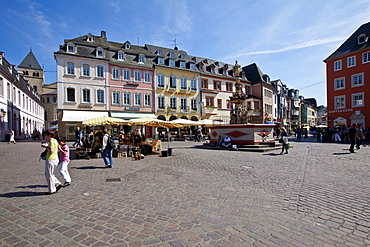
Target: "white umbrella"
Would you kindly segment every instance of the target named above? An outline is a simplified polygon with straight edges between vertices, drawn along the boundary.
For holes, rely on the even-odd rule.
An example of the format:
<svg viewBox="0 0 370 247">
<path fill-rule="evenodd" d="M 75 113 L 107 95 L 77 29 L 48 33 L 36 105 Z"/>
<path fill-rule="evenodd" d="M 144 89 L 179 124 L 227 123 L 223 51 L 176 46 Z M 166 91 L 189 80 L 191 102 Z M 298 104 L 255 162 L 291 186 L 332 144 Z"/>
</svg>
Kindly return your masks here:
<svg viewBox="0 0 370 247">
<path fill-rule="evenodd" d="M 58 128 L 57 124 L 56 126 L 53 126 L 46 129 L 50 130 L 58 129 Z"/>
</svg>

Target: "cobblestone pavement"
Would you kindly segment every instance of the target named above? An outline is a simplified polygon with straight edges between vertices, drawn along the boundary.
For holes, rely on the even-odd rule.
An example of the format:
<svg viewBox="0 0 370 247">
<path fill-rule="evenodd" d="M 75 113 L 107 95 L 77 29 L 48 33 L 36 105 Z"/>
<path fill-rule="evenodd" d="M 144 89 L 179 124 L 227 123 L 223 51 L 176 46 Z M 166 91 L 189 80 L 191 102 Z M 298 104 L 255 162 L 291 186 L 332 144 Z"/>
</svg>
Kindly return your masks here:
<svg viewBox="0 0 370 247">
<path fill-rule="evenodd" d="M 129 158 L 115 158 L 113 169 L 103 169 L 103 159 L 71 160 L 70 171 L 73 180 L 71 186 L 63 188 L 54 195 L 43 195 L 47 190 L 44 174 L 44 163 L 37 160 L 42 150 L 39 143 L 30 141 L 14 144 L 0 143 L 0 246 L 244 246 L 370 246 L 370 198 L 369 161 L 370 147 L 364 147 L 352 154 L 348 153 L 348 144 L 316 143 L 312 142 L 293 142 L 288 155 L 280 155 L 280 150 L 267 153 L 258 153 L 204 149 L 197 147 L 202 143 L 186 142 L 170 142 L 174 155 L 166 158 L 151 154 L 138 162 Z"/>
</svg>

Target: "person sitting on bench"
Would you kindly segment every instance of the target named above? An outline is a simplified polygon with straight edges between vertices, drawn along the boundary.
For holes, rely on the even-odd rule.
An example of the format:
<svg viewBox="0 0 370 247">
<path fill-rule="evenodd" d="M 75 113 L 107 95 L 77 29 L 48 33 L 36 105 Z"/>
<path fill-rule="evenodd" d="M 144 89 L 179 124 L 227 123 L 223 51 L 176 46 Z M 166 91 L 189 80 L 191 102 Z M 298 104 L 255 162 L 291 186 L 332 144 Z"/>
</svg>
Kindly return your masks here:
<svg viewBox="0 0 370 247">
<path fill-rule="evenodd" d="M 226 135 L 224 139 L 222 144 L 224 147 L 229 148 L 231 145 L 231 138 Z"/>
</svg>

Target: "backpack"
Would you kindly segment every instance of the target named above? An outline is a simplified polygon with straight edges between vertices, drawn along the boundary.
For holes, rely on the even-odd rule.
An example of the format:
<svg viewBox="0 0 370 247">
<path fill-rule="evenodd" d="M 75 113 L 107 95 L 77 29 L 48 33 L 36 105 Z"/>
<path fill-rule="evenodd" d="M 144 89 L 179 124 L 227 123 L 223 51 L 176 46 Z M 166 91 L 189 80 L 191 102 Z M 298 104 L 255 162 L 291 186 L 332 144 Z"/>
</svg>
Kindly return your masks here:
<svg viewBox="0 0 370 247">
<path fill-rule="evenodd" d="M 112 136 L 108 136 L 108 138 L 106 148 L 111 149 L 115 148 L 115 145 L 114 140 Z"/>
</svg>

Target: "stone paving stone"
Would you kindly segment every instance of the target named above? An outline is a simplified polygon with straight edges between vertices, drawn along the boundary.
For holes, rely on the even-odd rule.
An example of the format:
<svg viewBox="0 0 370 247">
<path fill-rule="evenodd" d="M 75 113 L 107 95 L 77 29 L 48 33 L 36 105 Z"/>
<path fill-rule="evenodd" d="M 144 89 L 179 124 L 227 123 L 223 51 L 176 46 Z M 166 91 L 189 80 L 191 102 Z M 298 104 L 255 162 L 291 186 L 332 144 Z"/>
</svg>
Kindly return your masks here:
<svg viewBox="0 0 370 247">
<path fill-rule="evenodd" d="M 296 143 L 293 138 L 293 147 L 289 155 L 278 155 L 279 151 L 268 153 L 233 152 L 201 149 L 195 147 L 193 142 L 174 142 L 169 144 L 175 149 L 174 156 L 163 158 L 157 155 L 149 155 L 143 160 L 136 162 L 128 158 L 115 158 L 116 166 L 112 169 L 97 169 L 102 166 L 102 160 L 71 160 L 70 167 L 73 184 L 50 196 L 41 195 L 46 189 L 42 162 L 38 164 L 39 142 L 20 142 L 11 149 L 0 142 L 0 148 L 4 148 L 5 154 L 0 161 L 0 234 L 0 246 L 6 245 L 5 239 L 19 239 L 17 243 L 21 246 L 27 243 L 42 246 L 137 246 L 143 245 L 170 246 L 212 246 L 369 246 L 369 221 L 370 207 L 364 198 L 368 198 L 370 182 L 365 172 L 368 167 L 367 161 L 370 149 L 363 148 L 354 155 L 349 155 L 347 144 L 332 144 L 309 142 Z M 31 158 L 26 161 L 17 162 L 17 156 L 21 153 Z M 121 178 L 119 182 L 105 182 L 113 178 Z M 11 169 L 15 164 L 19 169 Z"/>
</svg>

